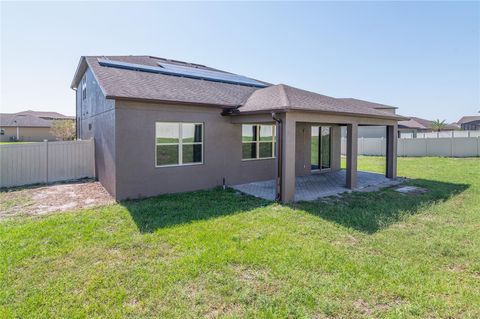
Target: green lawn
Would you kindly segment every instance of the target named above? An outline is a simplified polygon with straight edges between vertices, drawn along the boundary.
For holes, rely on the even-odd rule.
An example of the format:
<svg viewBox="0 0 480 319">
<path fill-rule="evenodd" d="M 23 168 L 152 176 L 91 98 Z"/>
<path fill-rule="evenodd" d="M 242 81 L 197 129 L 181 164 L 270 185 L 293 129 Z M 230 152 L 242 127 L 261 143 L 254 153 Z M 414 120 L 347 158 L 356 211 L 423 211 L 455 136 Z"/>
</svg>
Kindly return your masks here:
<svg viewBox="0 0 480 319">
<path fill-rule="evenodd" d="M 480 159 L 399 158 L 398 174 L 412 178 L 408 183 L 429 189 L 426 194 L 404 195 L 389 189 L 374 193 L 355 193 L 339 201 L 303 203 L 285 206 L 228 191 L 215 190 L 126 202 L 101 208 L 41 217 L 18 218 L 0 221 L 0 318 L 77 318 L 81 317 L 184 318 L 196 317 L 307 318 L 414 318 L 480 318 Z M 359 168 L 369 170 L 383 168 L 383 157 L 360 158 Z"/>
</svg>

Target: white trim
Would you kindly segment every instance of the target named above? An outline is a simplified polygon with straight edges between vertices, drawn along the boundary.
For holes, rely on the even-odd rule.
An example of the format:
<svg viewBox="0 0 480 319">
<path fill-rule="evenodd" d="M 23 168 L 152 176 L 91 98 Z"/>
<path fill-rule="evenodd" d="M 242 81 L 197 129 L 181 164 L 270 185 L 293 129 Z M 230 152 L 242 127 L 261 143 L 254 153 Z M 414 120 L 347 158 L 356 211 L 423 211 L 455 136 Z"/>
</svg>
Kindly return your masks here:
<svg viewBox="0 0 480 319">
<path fill-rule="evenodd" d="M 204 122 L 190 122 L 168 121 L 156 121 L 155 124 L 155 131 L 154 135 L 155 141 L 154 145 L 155 161 L 155 168 L 175 167 L 182 166 L 204 165 L 204 126 L 205 128 Z M 157 143 L 156 128 L 158 123 L 178 124 L 179 128 L 179 132 L 178 143 Z M 178 164 L 157 165 L 157 146 L 163 146 L 162 145 L 169 146 L 178 146 Z M 201 125 L 201 142 L 183 142 L 183 124 Z M 183 145 L 201 145 L 201 162 L 183 163 Z"/>
</svg>

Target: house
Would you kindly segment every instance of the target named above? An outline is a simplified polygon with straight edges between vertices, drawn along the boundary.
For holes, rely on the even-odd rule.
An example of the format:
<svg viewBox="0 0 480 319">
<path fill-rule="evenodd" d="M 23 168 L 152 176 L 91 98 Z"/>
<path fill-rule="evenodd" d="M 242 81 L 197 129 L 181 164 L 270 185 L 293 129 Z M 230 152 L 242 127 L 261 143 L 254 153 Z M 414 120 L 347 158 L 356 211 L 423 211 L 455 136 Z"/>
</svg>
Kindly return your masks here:
<svg viewBox="0 0 480 319">
<path fill-rule="evenodd" d="M 436 131 L 432 128 L 432 124 L 434 121 L 424 119 L 416 117 L 409 117 L 409 120 L 399 121 L 398 126 L 399 133 L 399 137 L 404 133 L 411 134 L 415 138 L 417 133 L 424 133 Z M 446 124 L 440 131 L 452 131 L 460 129 L 456 124 Z"/>
<path fill-rule="evenodd" d="M 386 138 L 386 132 L 385 127 L 381 126 L 360 126 L 358 129 L 358 138 Z M 354 106 L 367 106 L 374 107 L 379 110 L 381 110 L 395 114 L 398 107 L 395 107 L 388 105 L 370 102 L 358 99 L 350 98 L 341 98 L 340 100 L 346 101 Z M 346 137 L 346 127 L 342 127 L 342 137 Z"/>
<path fill-rule="evenodd" d="M 197 64 L 148 56 L 81 56 L 71 86 L 76 92 L 77 135 L 82 139 L 95 138 L 96 175 L 108 192 L 118 200 L 146 197 L 160 194 L 182 192 L 211 188 L 223 184 L 232 185 L 268 180 L 276 180 L 276 198 L 285 202 L 295 199 L 296 177 L 340 170 L 341 126 L 347 126 L 347 166 L 344 184 L 353 190 L 357 185 L 357 139 L 359 126 L 383 126 L 387 132 L 387 154 L 386 177 L 396 178 L 396 151 L 397 121 L 406 119 L 394 113 L 396 109 L 379 107 L 375 103 L 334 98 L 282 84 L 272 84 Z"/>
<path fill-rule="evenodd" d="M 56 112 L 42 112 L 29 110 L 16 113 L 4 113 L 0 114 L 0 141 L 4 142 L 7 141 L 19 141 L 38 142 L 46 140 L 55 140 L 55 138 L 50 131 L 52 121 L 61 119 L 63 120 L 68 119 L 73 120 L 73 117 L 64 115 Z"/>
<path fill-rule="evenodd" d="M 459 126 L 460 124 L 461 129 L 464 130 L 480 130 L 480 116 L 463 116 L 457 123 Z"/>
</svg>

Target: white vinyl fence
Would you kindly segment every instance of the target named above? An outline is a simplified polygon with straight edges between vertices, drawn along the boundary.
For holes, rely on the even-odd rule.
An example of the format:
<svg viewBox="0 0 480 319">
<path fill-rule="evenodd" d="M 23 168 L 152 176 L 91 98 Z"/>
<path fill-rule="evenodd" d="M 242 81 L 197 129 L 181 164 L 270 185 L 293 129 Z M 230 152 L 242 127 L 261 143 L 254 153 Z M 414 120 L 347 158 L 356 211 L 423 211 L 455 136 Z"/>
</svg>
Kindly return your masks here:
<svg viewBox="0 0 480 319">
<path fill-rule="evenodd" d="M 400 132 L 400 138 L 438 138 L 461 137 L 480 137 L 480 131 L 466 130 L 458 130 L 454 131 L 446 131 L 434 132 L 416 133 L 416 136 L 412 133 L 402 132 Z"/>
<path fill-rule="evenodd" d="M 398 156 L 412 157 L 419 156 L 459 157 L 476 157 L 480 156 L 480 137 L 452 137 L 448 138 L 398 138 L 397 151 Z M 386 153 L 386 138 L 358 138 L 358 155 L 371 155 L 384 156 Z M 346 138 L 342 138 L 341 148 L 342 154 L 346 154 Z"/>
<path fill-rule="evenodd" d="M 46 183 L 90 177 L 95 177 L 94 146 L 94 140 L 86 140 L 82 141 L 46 142 L 33 143 L 0 145 L 0 187 L 9 187 L 39 183 Z"/>
</svg>

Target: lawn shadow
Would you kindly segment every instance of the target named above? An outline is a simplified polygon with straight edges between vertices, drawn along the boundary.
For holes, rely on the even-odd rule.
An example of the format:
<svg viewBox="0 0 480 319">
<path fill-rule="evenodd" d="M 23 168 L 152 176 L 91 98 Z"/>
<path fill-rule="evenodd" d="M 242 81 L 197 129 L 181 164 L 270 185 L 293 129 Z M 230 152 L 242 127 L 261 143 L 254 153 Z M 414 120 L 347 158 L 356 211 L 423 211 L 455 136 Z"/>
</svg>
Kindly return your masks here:
<svg viewBox="0 0 480 319">
<path fill-rule="evenodd" d="M 120 204 L 125 207 L 129 212 L 138 228 L 142 233 L 151 233 L 158 229 L 179 225 L 201 220 L 207 220 L 213 218 L 249 211 L 253 209 L 271 204 L 273 202 L 241 194 L 231 189 L 222 190 L 221 188 L 215 188 L 217 189 L 179 194 L 163 195 L 145 199 L 124 201 Z"/>
<path fill-rule="evenodd" d="M 466 190 L 471 185 L 465 184 L 458 184 L 428 180 L 420 179 L 416 179 L 407 181 L 406 185 L 418 186 L 429 190 L 425 193 L 409 194 L 403 194 L 391 188 L 383 189 L 379 191 L 367 193 L 355 192 L 338 197 L 310 202 L 303 202 L 293 203 L 289 205 L 291 208 L 304 210 L 308 213 L 318 216 L 326 220 L 332 221 L 345 227 L 354 229 L 362 232 L 371 234 L 388 227 L 408 216 L 417 214 L 421 212 L 423 208 L 436 203 L 444 202 Z"/>
</svg>

